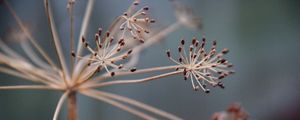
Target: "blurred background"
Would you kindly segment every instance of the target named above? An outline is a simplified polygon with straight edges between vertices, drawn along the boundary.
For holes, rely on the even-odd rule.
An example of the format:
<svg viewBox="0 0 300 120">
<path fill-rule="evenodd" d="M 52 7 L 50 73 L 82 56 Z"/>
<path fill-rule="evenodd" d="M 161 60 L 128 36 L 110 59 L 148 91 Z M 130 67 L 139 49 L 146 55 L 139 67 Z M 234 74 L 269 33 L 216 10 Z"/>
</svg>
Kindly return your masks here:
<svg viewBox="0 0 300 120">
<path fill-rule="evenodd" d="M 124 85 L 105 88 L 104 90 L 125 96 L 154 106 L 189 120 L 210 119 L 213 113 L 224 110 L 233 102 L 239 102 L 248 112 L 251 120 L 294 120 L 299 119 L 300 109 L 300 73 L 300 0 L 228 0 L 224 1 L 218 0 L 189 0 L 181 2 L 192 7 L 202 19 L 203 29 L 199 31 L 183 27 L 167 36 L 165 40 L 144 51 L 137 66 L 139 69 L 152 67 L 172 65 L 173 63 L 168 60 L 164 51 L 168 48 L 176 51 L 179 40 L 183 37 L 190 40 L 194 36 L 201 38 L 204 34 L 209 41 L 218 40 L 218 50 L 229 47 L 230 53 L 226 56 L 235 66 L 235 74 L 223 80 L 226 87 L 225 90 L 219 89 L 211 89 L 211 94 L 205 94 L 201 91 L 193 91 L 189 81 L 184 81 L 182 76 L 172 76 L 156 81 L 135 85 Z M 48 91 L 18 90 L 11 91 L 0 91 L 0 120 L 46 120 L 52 118 L 56 105 L 61 93 Z M 52 47 L 50 32 L 45 14 L 43 0 L 8 0 L 17 13 L 25 23 L 35 37 L 51 56 L 55 58 L 55 53 Z M 99 26 L 106 29 L 118 15 L 122 14 L 132 2 L 131 0 L 96 0 L 89 26 L 88 39 L 92 39 Z M 140 119 L 126 112 L 102 102 L 80 95 L 78 99 L 79 103 L 79 120 L 91 120 L 102 119 L 111 120 Z M 150 15 L 158 21 L 154 24 L 166 27 L 177 21 L 171 4 L 168 0 L 142 0 L 141 6 L 146 5 L 150 6 Z M 19 29 L 15 21 L 4 5 L 0 2 L 0 35 L 11 48 L 19 50 L 17 39 L 11 36 L 18 33 Z M 53 1 L 51 2 L 57 27 L 65 50 L 69 48 L 69 20 L 66 7 L 67 0 Z M 78 38 L 86 4 L 86 0 L 76 0 L 75 7 L 75 38 Z M 29 82 L 0 73 L 0 85 L 32 84 Z M 61 119 L 66 119 L 66 109 L 62 110 Z M 64 52 L 68 54 L 69 50 Z"/>
</svg>

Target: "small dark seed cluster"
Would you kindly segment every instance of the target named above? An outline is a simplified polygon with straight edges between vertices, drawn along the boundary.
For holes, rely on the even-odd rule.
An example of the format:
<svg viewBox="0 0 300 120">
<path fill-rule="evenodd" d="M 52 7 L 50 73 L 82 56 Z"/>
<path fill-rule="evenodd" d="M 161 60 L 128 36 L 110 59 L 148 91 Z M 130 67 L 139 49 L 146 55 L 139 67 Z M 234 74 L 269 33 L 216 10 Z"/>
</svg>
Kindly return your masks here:
<svg viewBox="0 0 300 120">
<path fill-rule="evenodd" d="M 126 19 L 120 26 L 120 30 L 123 31 L 123 35 L 125 32 L 128 32 L 133 38 L 134 39 L 138 40 L 140 43 L 144 43 L 145 41 L 143 37 L 142 36 L 143 33 L 147 33 L 146 34 L 150 33 L 149 29 L 145 28 L 151 23 L 155 23 L 155 21 L 154 19 L 150 19 L 147 15 L 148 10 L 149 12 L 149 8 L 150 7 L 146 6 L 142 8 L 141 9 L 134 13 L 130 13 L 130 14 L 126 12 L 123 15 L 124 19 L 125 17 Z M 135 5 L 132 7 L 136 8 L 134 7 L 140 4 L 138 1 L 135 1 L 133 5 Z M 131 12 L 133 12 L 132 10 Z M 123 37 L 125 36 L 121 36 Z"/>
<path fill-rule="evenodd" d="M 96 49 L 91 48 L 91 47 L 84 37 L 82 37 L 81 41 L 84 47 L 91 52 L 91 54 L 90 58 L 86 58 L 90 61 L 87 64 L 87 66 L 94 65 L 98 65 L 96 72 L 101 72 L 99 71 L 103 68 L 105 68 L 106 71 L 110 73 L 111 76 L 113 76 L 117 73 L 113 72 L 109 72 L 107 68 L 107 66 L 116 67 L 114 68 L 125 70 L 129 70 L 132 72 L 136 71 L 136 68 L 129 69 L 125 68 L 123 64 L 115 65 L 115 62 L 127 58 L 132 54 L 133 50 L 131 49 L 124 53 L 121 53 L 121 51 L 124 47 L 125 45 L 125 41 L 123 38 L 119 39 L 116 43 L 112 42 L 114 41 L 114 39 L 111 35 L 110 32 L 106 32 L 104 36 L 102 38 L 101 36 L 102 32 L 102 28 L 99 28 L 97 34 L 96 32 L 95 37 Z M 71 54 L 74 57 L 76 57 L 76 55 L 73 50 Z M 82 59 L 84 57 L 77 56 L 77 57 Z"/>
<path fill-rule="evenodd" d="M 218 53 L 216 52 L 216 48 L 217 42 L 213 40 L 211 48 L 207 51 L 205 47 L 206 41 L 205 37 L 201 41 L 201 42 L 194 37 L 191 42 L 191 44 L 186 52 L 185 47 L 184 47 L 186 42 L 183 38 L 180 42 L 180 46 L 179 44 L 178 49 L 179 56 L 178 61 L 174 59 L 171 55 L 171 54 L 170 50 L 167 50 L 166 54 L 169 59 L 174 62 L 180 65 L 179 66 L 176 70 L 182 70 L 184 78 L 184 80 L 186 80 L 190 77 L 194 90 L 198 90 L 200 88 L 207 93 L 209 93 L 209 89 L 206 88 L 206 82 L 214 87 L 217 86 L 224 89 L 225 87 L 221 80 L 229 75 L 234 73 L 234 71 L 228 69 L 234 66 L 227 61 L 223 56 L 229 52 L 230 51 L 226 48 L 222 50 L 222 51 Z"/>
</svg>

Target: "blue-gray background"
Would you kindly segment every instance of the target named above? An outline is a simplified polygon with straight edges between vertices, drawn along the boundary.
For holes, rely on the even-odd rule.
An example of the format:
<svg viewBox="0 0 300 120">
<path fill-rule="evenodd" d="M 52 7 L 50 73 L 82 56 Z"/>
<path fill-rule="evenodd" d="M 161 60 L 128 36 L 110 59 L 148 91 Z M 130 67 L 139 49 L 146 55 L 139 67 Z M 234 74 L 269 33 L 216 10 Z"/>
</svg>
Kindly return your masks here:
<svg viewBox="0 0 300 120">
<path fill-rule="evenodd" d="M 175 114 L 184 118 L 193 120 L 204 119 L 210 119 L 211 115 L 215 112 L 224 110 L 230 104 L 234 102 L 239 102 L 248 111 L 250 118 L 255 120 L 278 119 L 295 119 L 299 117 L 300 105 L 299 81 L 300 75 L 300 58 L 299 54 L 300 48 L 300 2 L 296 0 L 229 0 L 225 1 L 217 0 L 191 0 L 183 2 L 191 6 L 198 15 L 202 17 L 204 29 L 200 32 L 183 28 L 171 34 L 167 37 L 166 41 L 152 47 L 145 51 L 137 67 L 142 68 L 161 66 L 173 64 L 165 57 L 165 48 L 170 48 L 175 50 L 179 39 L 182 37 L 189 39 L 193 36 L 201 37 L 203 32 L 209 40 L 218 40 L 218 48 L 228 47 L 231 51 L 228 56 L 229 60 L 235 65 L 236 74 L 225 79 L 224 82 L 226 86 L 226 90 L 213 89 L 209 95 L 192 91 L 190 83 L 183 80 L 181 76 L 176 76 L 160 79 L 162 80 L 136 85 L 126 85 L 107 88 L 106 90 L 119 94 L 144 102 Z M 0 91 L 0 119 L 7 120 L 44 120 L 52 118 L 56 105 L 61 93 L 42 91 Z M 28 26 L 34 35 L 51 56 L 55 56 L 52 46 L 51 38 L 43 6 L 43 0 L 8 0 L 21 18 Z M 107 28 L 114 18 L 124 12 L 130 4 L 131 0 L 96 0 L 91 19 L 88 38 L 92 39 L 94 32 L 100 26 Z M 79 96 L 79 119 L 84 120 L 109 119 L 139 119 L 134 116 L 117 108 L 95 100 L 83 96 Z M 146 0 L 141 3 L 151 6 L 151 15 L 157 19 L 159 25 L 166 26 L 171 24 L 176 21 L 170 2 L 166 0 Z M 55 16 L 56 23 L 64 48 L 68 49 L 69 31 L 69 25 L 65 0 L 55 1 L 52 4 Z M 10 29 L 18 29 L 16 23 L 2 3 L 0 5 L 0 32 L 1 38 L 10 38 L 8 36 Z M 86 5 L 86 1 L 82 0 L 76 0 L 75 11 L 75 29 L 77 39 L 80 30 L 80 26 Z M 1 73 L 0 85 L 4 85 L 31 84 L 30 83 Z M 9 46 L 18 49 L 17 43 L 12 42 L 8 42 Z M 66 118 L 66 109 L 63 109 L 62 119 Z"/>
</svg>

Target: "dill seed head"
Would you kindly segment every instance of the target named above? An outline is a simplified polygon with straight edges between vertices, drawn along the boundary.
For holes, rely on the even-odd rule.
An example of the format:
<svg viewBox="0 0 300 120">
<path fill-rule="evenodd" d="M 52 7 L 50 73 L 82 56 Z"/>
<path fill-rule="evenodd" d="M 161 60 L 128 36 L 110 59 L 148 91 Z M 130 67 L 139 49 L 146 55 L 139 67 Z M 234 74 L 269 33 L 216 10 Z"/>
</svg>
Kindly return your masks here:
<svg viewBox="0 0 300 120">
<path fill-rule="evenodd" d="M 155 20 L 150 18 L 149 19 L 148 12 L 150 8 L 148 6 L 144 6 L 144 7 L 136 11 L 133 9 L 140 3 L 137 1 L 135 1 L 134 6 L 131 8 L 134 10 L 126 12 L 125 12 L 122 17 L 125 21 L 122 23 L 121 24 L 119 29 L 122 31 L 122 35 L 121 38 L 124 38 L 126 34 L 129 34 L 134 39 L 135 39 L 141 43 L 144 43 L 145 41 L 143 34 L 149 34 L 150 32 L 149 28 L 148 28 L 150 23 L 155 23 Z"/>
<path fill-rule="evenodd" d="M 210 84 L 212 86 L 218 86 L 221 88 L 225 88 L 224 84 L 220 81 L 229 75 L 234 73 L 235 72 L 228 69 L 229 68 L 233 66 L 229 63 L 223 56 L 228 53 L 229 50 L 227 48 L 223 49 L 220 53 L 216 53 L 216 48 L 217 42 L 215 41 L 212 42 L 212 45 L 208 52 L 204 47 L 205 47 L 206 42 L 205 38 L 203 38 L 200 46 L 197 44 L 201 43 L 194 37 L 191 42 L 191 44 L 189 47 L 188 51 L 186 51 L 184 46 L 185 44 L 185 40 L 181 40 L 178 48 L 179 56 L 179 58 L 177 62 L 172 56 L 171 58 L 171 54 L 170 50 L 167 50 L 167 55 L 169 59 L 179 65 L 178 70 L 181 70 L 183 74 L 185 80 L 189 78 L 190 78 L 192 85 L 192 86 L 194 90 L 198 90 L 200 88 L 206 93 L 207 93 L 211 92 L 206 87 L 206 83 Z"/>
<path fill-rule="evenodd" d="M 108 74 L 109 72 L 111 76 L 113 76 L 117 73 L 109 71 L 109 68 L 114 68 L 124 70 L 129 70 L 133 72 L 137 69 L 129 69 L 124 67 L 123 64 L 116 64 L 117 62 L 122 60 L 128 58 L 132 52 L 132 49 L 128 50 L 129 51 L 124 51 L 125 44 L 125 40 L 121 39 L 115 42 L 113 37 L 108 30 L 107 32 L 106 32 L 104 37 L 101 38 L 102 28 L 99 28 L 98 31 L 95 36 L 96 49 L 93 49 L 88 43 L 85 39 L 86 38 L 82 37 L 82 43 L 87 49 L 91 54 L 93 56 L 75 56 L 78 58 L 83 60 L 87 60 L 89 61 L 88 66 L 98 66 L 99 69 L 105 69 Z M 72 53 L 72 57 L 76 55 Z"/>
<path fill-rule="evenodd" d="M 201 44 L 196 38 L 192 38 L 192 44 L 185 50 L 185 40 L 181 40 L 178 48 L 179 56 L 179 62 L 172 58 L 170 50 L 167 51 L 167 57 L 179 65 L 176 65 L 142 69 L 137 71 L 136 67 L 130 68 L 126 68 L 123 59 L 127 59 L 132 55 L 136 55 L 125 64 L 129 64 L 133 61 L 135 62 L 141 51 L 164 37 L 173 31 L 179 28 L 180 24 L 187 25 L 196 25 L 195 19 L 188 14 L 184 15 L 182 11 L 180 20 L 160 31 L 157 34 L 148 29 L 149 25 L 156 21 L 148 17 L 149 6 L 146 6 L 135 12 L 135 7 L 139 4 L 139 0 L 135 0 L 129 9 L 111 25 L 107 32 L 103 33 L 102 28 L 99 28 L 95 35 L 94 40 L 95 44 L 89 44 L 85 37 L 81 36 L 86 34 L 86 27 L 88 23 L 93 3 L 93 0 L 88 1 L 86 12 L 82 25 L 80 36 L 76 42 L 78 47 L 75 54 L 74 45 L 75 41 L 73 37 L 70 37 L 70 45 L 71 57 L 70 61 L 66 61 L 63 48 L 55 27 L 55 21 L 52 14 L 49 0 L 45 0 L 44 3 L 55 48 L 59 62 L 59 65 L 55 64 L 47 53 L 38 43 L 8 3 L 4 0 L 4 3 L 15 19 L 29 41 L 21 42 L 21 46 L 27 56 L 20 55 L 8 46 L 0 39 L 0 64 L 4 64 L 0 68 L 2 72 L 29 80 L 33 82 L 41 83 L 43 85 L 34 85 L 0 86 L 0 90 L 19 89 L 29 89 L 50 90 L 63 91 L 64 93 L 60 98 L 52 120 L 57 120 L 61 108 L 65 100 L 68 99 L 68 108 L 70 119 L 76 119 L 76 92 L 80 94 L 106 102 L 147 120 L 156 118 L 134 109 L 136 108 L 153 113 L 171 120 L 182 120 L 179 117 L 137 101 L 111 93 L 95 89 L 101 87 L 124 84 L 131 84 L 151 81 L 166 77 L 173 75 L 182 74 L 185 80 L 190 78 L 193 86 L 194 90 L 202 89 L 205 93 L 211 92 L 206 87 L 206 83 L 224 88 L 223 84 L 220 80 L 235 72 L 226 69 L 234 66 L 225 59 L 221 57 L 229 52 L 226 48 L 216 55 L 216 43 L 214 41 L 210 51 L 206 52 L 204 48 L 205 40 L 203 37 Z M 127 80 L 109 79 L 112 77 L 162 71 L 177 69 L 177 70 L 144 78 Z M 74 36 L 74 31 L 73 8 L 76 0 L 68 0 L 68 10 L 70 17 L 70 36 Z M 128 46 L 129 36 L 143 43 L 145 42 L 145 37 L 150 41 L 140 46 Z M 81 57 L 83 48 L 86 48 L 90 53 Z M 102 71 L 107 72 L 103 74 L 96 74 Z M 186 12 L 186 9 L 181 10 Z M 30 44 L 33 44 L 33 49 Z"/>
</svg>

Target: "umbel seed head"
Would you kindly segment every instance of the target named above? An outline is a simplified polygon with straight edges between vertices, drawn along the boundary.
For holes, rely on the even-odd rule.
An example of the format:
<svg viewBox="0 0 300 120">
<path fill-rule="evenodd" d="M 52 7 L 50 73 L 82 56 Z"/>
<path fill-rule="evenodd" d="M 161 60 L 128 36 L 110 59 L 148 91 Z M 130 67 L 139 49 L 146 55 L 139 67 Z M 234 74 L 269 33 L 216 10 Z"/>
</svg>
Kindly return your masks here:
<svg viewBox="0 0 300 120">
<path fill-rule="evenodd" d="M 139 5 L 139 2 L 135 1 L 133 5 L 129 10 L 130 11 L 125 12 L 121 17 L 123 20 L 121 24 L 120 25 L 119 29 L 121 32 L 121 38 L 128 37 L 128 36 L 133 38 L 141 43 L 145 43 L 145 39 L 144 37 L 145 35 L 150 33 L 149 25 L 152 23 L 155 23 L 155 20 L 150 18 L 149 19 L 148 12 L 150 8 L 147 6 L 145 6 L 140 9 L 136 11 L 135 8 L 136 10 L 137 5 Z"/>
<path fill-rule="evenodd" d="M 202 42 L 198 41 L 196 37 L 195 37 L 191 40 L 191 44 L 188 48 L 188 52 L 185 51 L 185 41 L 183 38 L 180 42 L 178 49 L 179 58 L 177 59 L 178 61 L 171 57 L 171 53 L 170 50 L 167 50 L 167 55 L 170 60 L 174 62 L 179 66 L 177 70 L 181 70 L 183 73 L 184 78 L 186 81 L 189 77 L 190 78 L 192 85 L 193 89 L 195 90 L 202 89 L 205 93 L 209 93 L 211 91 L 210 90 L 206 88 L 206 83 L 210 84 L 212 86 L 217 86 L 223 89 L 225 88 L 224 84 L 220 81 L 229 75 L 234 73 L 234 71 L 228 69 L 234 66 L 228 62 L 229 61 L 222 57 L 230 51 L 226 48 L 221 51 L 222 52 L 216 53 L 216 48 L 217 42 L 213 41 L 210 49 L 205 48 L 206 40 L 205 38 L 202 38 Z"/>
<path fill-rule="evenodd" d="M 136 68 L 132 69 L 127 68 L 122 65 L 124 64 L 115 64 L 122 60 L 127 58 L 130 57 L 133 51 L 134 50 L 130 49 L 127 51 L 123 51 L 126 44 L 125 45 L 125 40 L 122 38 L 115 42 L 113 35 L 108 31 L 102 37 L 100 36 L 102 32 L 102 28 L 99 28 L 97 34 L 96 32 L 95 37 L 96 49 L 92 48 L 83 36 L 81 40 L 81 41 L 83 45 L 90 53 L 90 55 L 84 56 L 78 56 L 73 52 L 70 54 L 74 57 L 78 58 L 82 60 L 86 60 L 88 61 L 87 66 L 98 66 L 96 71 L 95 72 L 99 71 L 104 70 L 111 76 L 115 76 L 116 72 L 113 72 L 108 69 L 112 68 L 116 68 L 120 70 L 132 71 L 132 72 L 136 71 Z"/>
</svg>

